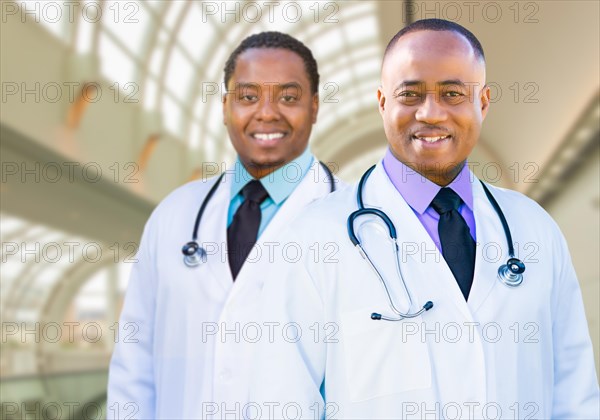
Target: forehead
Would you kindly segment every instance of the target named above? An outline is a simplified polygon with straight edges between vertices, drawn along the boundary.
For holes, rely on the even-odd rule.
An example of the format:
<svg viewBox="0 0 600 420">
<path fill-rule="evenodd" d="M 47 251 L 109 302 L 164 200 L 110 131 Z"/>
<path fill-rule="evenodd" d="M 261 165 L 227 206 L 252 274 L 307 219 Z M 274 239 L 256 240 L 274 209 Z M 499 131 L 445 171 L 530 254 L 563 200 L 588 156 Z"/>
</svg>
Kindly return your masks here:
<svg viewBox="0 0 600 420">
<path fill-rule="evenodd" d="M 303 59 L 296 53 L 282 48 L 253 48 L 245 51 L 237 57 L 235 69 L 231 78 L 237 82 L 252 83 L 287 83 L 294 82 L 308 85 L 309 82 Z"/>
<path fill-rule="evenodd" d="M 478 58 L 467 39 L 460 34 L 450 31 L 431 31 L 425 30 L 407 34 L 401 37 L 385 59 L 382 69 L 382 75 L 383 81 L 408 80 L 415 80 L 429 82 L 438 82 L 446 80 L 460 80 L 464 82 L 482 82 L 485 78 L 485 66 L 482 60 Z"/>
</svg>

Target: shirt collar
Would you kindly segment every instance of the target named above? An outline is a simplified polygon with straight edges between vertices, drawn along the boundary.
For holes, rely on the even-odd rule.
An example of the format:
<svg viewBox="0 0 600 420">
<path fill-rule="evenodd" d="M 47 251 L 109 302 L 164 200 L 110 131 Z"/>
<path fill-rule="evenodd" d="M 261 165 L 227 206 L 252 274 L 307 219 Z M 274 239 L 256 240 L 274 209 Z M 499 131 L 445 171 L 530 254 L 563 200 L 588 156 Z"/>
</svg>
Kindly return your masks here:
<svg viewBox="0 0 600 420">
<path fill-rule="evenodd" d="M 382 163 L 385 171 L 394 186 L 406 201 L 414 210 L 420 214 L 425 212 L 441 188 L 440 186 L 434 183 L 401 162 L 388 149 Z M 451 189 L 458 194 L 471 211 L 473 210 L 472 176 L 466 163 L 461 171 L 451 183 L 447 187 Z"/>
<path fill-rule="evenodd" d="M 313 161 L 313 157 L 308 147 L 300 156 L 269 174 L 260 179 L 260 182 L 267 191 L 270 197 L 276 205 L 281 204 L 293 191 L 303 178 L 310 168 Z M 235 197 L 248 182 L 254 179 L 248 172 L 238 157 L 234 166 L 233 180 L 231 186 L 231 198 Z"/>
</svg>

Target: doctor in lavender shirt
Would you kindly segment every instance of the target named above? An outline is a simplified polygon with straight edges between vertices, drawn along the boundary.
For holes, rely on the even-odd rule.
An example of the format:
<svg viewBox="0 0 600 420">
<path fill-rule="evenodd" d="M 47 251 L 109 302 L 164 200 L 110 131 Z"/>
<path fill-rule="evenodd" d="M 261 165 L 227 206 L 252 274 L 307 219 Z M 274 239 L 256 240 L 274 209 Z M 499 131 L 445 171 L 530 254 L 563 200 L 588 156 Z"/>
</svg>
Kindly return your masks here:
<svg viewBox="0 0 600 420">
<path fill-rule="evenodd" d="M 522 194 L 482 183 L 467 169 L 467 159 L 477 143 L 484 120 L 490 110 L 490 90 L 486 83 L 486 64 L 482 46 L 473 33 L 456 23 L 435 19 L 419 20 L 398 32 L 385 50 L 377 99 L 389 147 L 387 153 L 359 186 L 343 189 L 306 208 L 281 237 L 282 243 L 291 242 L 301 251 L 328 244 L 333 251 L 325 255 L 309 252 L 271 264 L 261 295 L 262 325 L 294 326 L 295 334 L 276 334 L 260 341 L 250 399 L 263 418 L 415 419 L 434 418 L 472 419 L 487 418 L 598 419 L 600 402 L 592 349 L 580 289 L 565 239 L 554 221 L 537 203 Z M 497 271 L 508 259 L 510 241 L 526 266 L 521 285 L 502 283 Z M 396 228 L 397 242 L 390 240 L 388 228 L 374 216 L 384 211 Z M 502 211 L 513 235 L 509 241 L 498 211 L 484 188 L 488 188 Z M 350 217 L 361 202 L 370 212 L 354 220 Z M 353 227 L 365 248 L 359 250 L 348 227 Z"/>
</svg>

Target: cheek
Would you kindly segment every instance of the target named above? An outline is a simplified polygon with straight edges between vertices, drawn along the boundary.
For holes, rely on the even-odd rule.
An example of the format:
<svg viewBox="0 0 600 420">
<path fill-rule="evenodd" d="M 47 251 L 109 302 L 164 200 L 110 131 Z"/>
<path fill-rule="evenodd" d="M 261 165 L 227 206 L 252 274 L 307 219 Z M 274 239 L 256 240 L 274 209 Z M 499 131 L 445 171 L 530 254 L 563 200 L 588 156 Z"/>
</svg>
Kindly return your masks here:
<svg viewBox="0 0 600 420">
<path fill-rule="evenodd" d="M 310 130 L 315 119 L 314 113 L 310 110 L 302 110 L 301 112 L 293 113 L 289 113 L 286 117 L 289 124 L 293 127 L 295 131 L 302 132 L 306 132 Z"/>
<path fill-rule="evenodd" d="M 396 106 L 389 109 L 386 116 L 386 124 L 398 131 L 402 131 L 408 128 L 407 126 L 411 120 L 411 112 L 399 106 Z"/>
<path fill-rule="evenodd" d="M 229 127 L 230 125 L 232 129 L 238 131 L 242 131 L 247 123 L 250 119 L 252 114 L 252 110 L 247 107 L 238 107 L 234 105 L 228 110 L 226 120 Z"/>
<path fill-rule="evenodd" d="M 480 113 L 476 110 L 471 107 L 460 110 L 456 110 L 454 118 L 459 127 L 466 131 L 473 132 L 480 130 L 482 122 L 482 117 Z"/>
</svg>

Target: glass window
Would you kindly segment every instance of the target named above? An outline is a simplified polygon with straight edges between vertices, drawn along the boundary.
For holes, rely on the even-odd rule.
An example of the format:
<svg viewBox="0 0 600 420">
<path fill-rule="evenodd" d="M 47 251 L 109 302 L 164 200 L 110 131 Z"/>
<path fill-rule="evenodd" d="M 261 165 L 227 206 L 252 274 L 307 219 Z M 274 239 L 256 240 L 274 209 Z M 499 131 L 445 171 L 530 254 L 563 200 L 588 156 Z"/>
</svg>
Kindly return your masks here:
<svg viewBox="0 0 600 420">
<path fill-rule="evenodd" d="M 211 44 L 214 34 L 214 30 L 213 26 L 207 18 L 202 13 L 199 4 L 194 1 L 185 16 L 184 21 L 178 34 L 178 39 L 182 46 L 187 52 L 192 57 L 196 60 L 200 60 L 207 54 L 211 53 L 211 49 L 207 47 Z M 203 17 L 207 21 L 203 22 Z"/>
<path fill-rule="evenodd" d="M 162 110 L 164 120 L 164 125 L 166 129 L 176 136 L 181 136 L 181 110 L 180 106 L 176 104 L 176 102 L 167 95 L 163 95 Z"/>
<path fill-rule="evenodd" d="M 190 131 L 188 142 L 189 147 L 194 150 L 198 149 L 198 148 L 200 144 L 200 127 L 198 123 L 193 121 Z"/>
<path fill-rule="evenodd" d="M 23 0 L 15 2 L 21 9 L 21 19 L 27 22 L 34 22 L 40 24 L 42 27 L 65 43 L 68 42 L 66 27 L 70 19 L 74 21 L 78 8 L 69 9 L 70 6 L 62 2 L 45 2 L 37 0 Z"/>
<path fill-rule="evenodd" d="M 147 110 L 151 110 L 155 109 L 157 102 L 158 90 L 158 86 L 156 81 L 151 77 L 147 77 L 145 86 L 144 99 L 144 108 Z"/>
<path fill-rule="evenodd" d="M 166 83 L 167 87 L 176 97 L 182 101 L 186 99 L 189 91 L 191 79 L 194 72 L 191 63 L 183 55 L 179 48 L 174 48 L 169 58 L 168 67 L 166 75 Z"/>
<path fill-rule="evenodd" d="M 135 81 L 134 76 L 135 67 L 131 58 L 104 33 L 100 36 L 99 49 L 99 54 L 101 62 L 101 73 L 110 81 L 118 82 L 122 88 L 127 83 Z"/>
<path fill-rule="evenodd" d="M 156 48 L 152 51 L 149 67 L 149 72 L 157 77 L 159 75 L 163 65 L 164 55 L 165 49 L 159 37 L 159 40 Z M 160 34 L 165 33 L 164 31 Z"/>
<path fill-rule="evenodd" d="M 81 14 L 81 18 L 78 19 L 76 49 L 79 54 L 84 54 L 91 52 L 93 39 L 94 31 L 97 26 L 96 20 L 101 18 L 101 11 L 99 2 L 94 0 L 86 0 L 83 4 Z"/>
<path fill-rule="evenodd" d="M 169 2 L 164 2 L 168 4 L 168 9 L 167 14 L 165 18 L 164 25 L 165 23 L 166 28 L 175 33 L 175 24 L 179 18 L 181 12 L 188 2 L 184 1 L 171 1 Z"/>
<path fill-rule="evenodd" d="M 360 42 L 365 42 L 376 38 L 378 34 L 377 28 L 379 27 L 375 16 L 370 15 L 360 19 L 356 19 L 343 24 L 346 41 L 351 45 Z"/>
<path fill-rule="evenodd" d="M 145 7 L 142 7 L 138 1 L 116 1 L 112 0 L 106 2 L 104 9 L 102 23 L 105 29 L 109 31 L 121 40 L 130 53 L 137 55 L 142 49 L 147 33 L 147 29 L 152 23 L 152 16 Z"/>
</svg>

